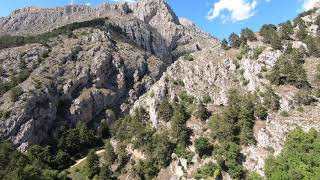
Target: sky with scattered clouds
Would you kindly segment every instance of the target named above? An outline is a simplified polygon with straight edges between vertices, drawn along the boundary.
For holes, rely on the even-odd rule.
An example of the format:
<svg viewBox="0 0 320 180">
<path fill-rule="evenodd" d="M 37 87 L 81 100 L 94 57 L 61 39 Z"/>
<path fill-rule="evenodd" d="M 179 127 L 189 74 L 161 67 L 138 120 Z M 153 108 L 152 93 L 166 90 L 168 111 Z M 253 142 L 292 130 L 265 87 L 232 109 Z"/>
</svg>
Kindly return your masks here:
<svg viewBox="0 0 320 180">
<path fill-rule="evenodd" d="M 293 18 L 299 13 L 305 10 L 311 9 L 315 3 L 320 2 L 320 0 L 167 0 L 167 3 L 171 6 L 178 16 L 189 18 L 204 30 L 221 39 L 226 38 L 233 32 L 239 33 L 242 28 L 248 27 L 256 31 L 264 24 L 268 23 L 277 24 Z M 69 4 L 85 4 L 89 6 L 97 6 L 103 3 L 114 3 L 122 1 L 134 2 L 136 0 L 0 0 L 0 16 L 7 16 L 13 10 L 27 6 L 35 6 L 48 7 L 61 6 Z"/>
</svg>

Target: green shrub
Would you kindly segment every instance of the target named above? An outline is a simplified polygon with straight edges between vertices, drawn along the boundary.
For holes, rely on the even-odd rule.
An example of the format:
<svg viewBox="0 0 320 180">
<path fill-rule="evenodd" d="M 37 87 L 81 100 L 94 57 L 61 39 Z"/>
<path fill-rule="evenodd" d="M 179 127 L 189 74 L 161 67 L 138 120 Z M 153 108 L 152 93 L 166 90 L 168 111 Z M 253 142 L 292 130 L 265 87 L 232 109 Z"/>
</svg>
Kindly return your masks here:
<svg viewBox="0 0 320 180">
<path fill-rule="evenodd" d="M 281 110 L 280 115 L 284 117 L 289 117 L 291 115 L 286 111 L 282 111 Z"/>
<path fill-rule="evenodd" d="M 242 175 L 243 177 L 244 171 L 243 167 L 241 164 L 241 155 L 240 151 L 241 149 L 240 145 L 237 144 L 232 142 L 225 142 L 220 144 L 216 147 L 215 156 L 219 164 L 222 169 L 223 170 L 228 172 L 232 179 L 241 179 Z"/>
<path fill-rule="evenodd" d="M 307 45 L 308 51 L 308 55 L 311 56 L 320 57 L 320 44 L 319 42 L 320 38 L 318 37 L 306 36 L 303 40 L 303 42 Z"/>
<path fill-rule="evenodd" d="M 177 86 L 185 86 L 184 82 L 181 80 L 176 80 L 172 82 L 174 83 L 173 84 Z"/>
<path fill-rule="evenodd" d="M 208 95 L 207 95 L 203 97 L 203 103 L 208 104 L 212 102 L 212 100 L 210 96 Z M 320 69 L 320 68 L 319 67 L 319 69 Z M 320 72 L 320 71 L 319 70 L 319 72 Z"/>
<path fill-rule="evenodd" d="M 268 109 L 274 111 L 278 111 L 280 108 L 280 97 L 276 94 L 275 93 L 271 87 L 267 87 L 265 92 L 263 93 L 261 93 L 261 95 L 263 98 L 263 105 Z"/>
<path fill-rule="evenodd" d="M 266 107 L 264 107 L 260 102 L 256 104 L 254 108 L 255 108 L 255 116 L 262 120 L 266 120 L 268 116 L 268 111 Z"/>
<path fill-rule="evenodd" d="M 303 106 L 299 105 L 300 106 L 296 107 L 296 110 L 299 112 L 304 112 L 304 110 Z"/>
<path fill-rule="evenodd" d="M 0 111 L 0 120 L 2 118 L 6 119 L 10 117 L 11 113 L 11 111 Z"/>
<path fill-rule="evenodd" d="M 261 175 L 256 172 L 253 172 L 249 173 L 249 174 L 247 178 L 247 180 L 264 180 L 264 179 Z"/>
<path fill-rule="evenodd" d="M 188 53 L 183 56 L 185 60 L 189 61 L 193 61 L 194 60 L 193 56 L 189 53 Z"/>
<path fill-rule="evenodd" d="M 245 56 L 247 55 L 250 50 L 249 46 L 247 45 L 241 45 L 240 49 L 240 53 L 237 55 L 237 59 L 240 60 Z"/>
<path fill-rule="evenodd" d="M 313 103 L 317 102 L 317 98 L 316 100 L 313 96 L 311 96 L 312 93 L 311 92 L 307 90 L 302 90 L 304 91 L 301 91 L 296 94 L 295 93 L 294 99 L 298 104 L 307 105 L 311 105 Z"/>
<path fill-rule="evenodd" d="M 320 64 L 318 65 L 317 65 L 316 78 L 316 80 L 320 82 Z"/>
<path fill-rule="evenodd" d="M 10 98 L 12 102 L 15 102 L 19 100 L 19 98 L 23 93 L 23 91 L 21 87 L 18 86 L 16 87 L 12 89 L 11 88 L 10 94 Z"/>
<path fill-rule="evenodd" d="M 243 28 L 240 34 L 241 39 L 245 42 L 249 41 L 253 41 L 257 40 L 255 33 L 250 29 L 249 28 L 245 28 L 244 30 Z"/>
<path fill-rule="evenodd" d="M 291 21 L 288 21 L 279 25 L 280 27 L 280 36 L 282 40 L 289 40 L 291 39 L 290 36 L 291 35 L 295 32 L 294 31 Z"/>
<path fill-rule="evenodd" d="M 308 33 L 306 29 L 305 25 L 299 25 L 299 29 L 296 35 L 297 38 L 302 41 L 303 40 L 308 36 Z"/>
<path fill-rule="evenodd" d="M 259 47 L 258 47 L 254 49 L 252 57 L 254 59 L 258 59 L 259 55 L 262 54 L 265 49 L 265 47 L 263 46 Z"/>
<path fill-rule="evenodd" d="M 196 118 L 201 120 L 204 121 L 209 117 L 209 112 L 207 110 L 206 106 L 204 104 L 200 103 L 199 103 L 196 108 L 196 109 L 193 114 Z"/>
<path fill-rule="evenodd" d="M 203 179 L 216 179 L 220 177 L 221 175 L 221 168 L 217 165 L 211 162 L 207 164 L 206 164 L 199 170 L 198 171 L 195 175 L 194 178 L 198 180 Z"/>
<path fill-rule="evenodd" d="M 287 139 L 283 148 L 280 154 L 276 157 L 269 157 L 266 161 L 265 168 L 265 172 L 267 179 L 318 179 L 319 175 L 320 159 L 320 138 L 319 134 L 315 129 L 311 129 L 307 134 L 301 129 L 297 129 L 289 132 Z"/>
<path fill-rule="evenodd" d="M 278 33 L 276 32 L 277 28 L 275 25 L 271 24 L 266 24 L 262 26 L 259 33 L 260 33 L 260 34 L 263 38 L 263 42 L 269 44 L 271 44 L 271 41 L 275 33 Z"/>
<path fill-rule="evenodd" d="M 316 19 L 315 24 L 316 26 L 317 24 L 319 30 L 320 25 L 320 15 L 318 15 Z"/>
<path fill-rule="evenodd" d="M 161 102 L 159 107 L 158 114 L 160 119 L 166 122 L 170 121 L 170 120 L 173 115 L 173 108 L 167 98 Z"/>
<path fill-rule="evenodd" d="M 285 54 L 281 56 L 273 67 L 271 73 L 268 77 L 272 84 L 277 85 L 282 85 L 287 84 L 295 86 L 298 88 L 307 88 L 310 86 L 307 80 L 307 76 L 302 64 L 305 61 L 300 57 L 302 57 L 301 53 L 294 51 L 293 53 L 289 54 Z"/>
<path fill-rule="evenodd" d="M 270 42 L 272 48 L 276 50 L 281 50 L 282 48 L 282 42 L 277 32 L 275 31 L 271 33 L 271 37 Z"/>
<path fill-rule="evenodd" d="M 204 155 L 209 156 L 211 156 L 213 149 L 212 145 L 209 143 L 209 139 L 204 137 L 201 137 L 195 140 L 195 148 L 197 155 L 198 153 L 200 157 L 203 157 Z"/>
</svg>

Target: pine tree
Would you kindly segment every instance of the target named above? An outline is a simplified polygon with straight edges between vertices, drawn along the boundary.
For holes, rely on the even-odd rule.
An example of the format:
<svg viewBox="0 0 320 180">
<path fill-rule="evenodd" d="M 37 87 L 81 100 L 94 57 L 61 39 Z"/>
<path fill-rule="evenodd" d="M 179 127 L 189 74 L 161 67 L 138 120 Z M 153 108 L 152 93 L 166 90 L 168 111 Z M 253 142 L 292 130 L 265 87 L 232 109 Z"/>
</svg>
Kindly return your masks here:
<svg viewBox="0 0 320 180">
<path fill-rule="evenodd" d="M 169 101 L 167 100 L 169 99 L 166 99 L 162 101 L 159 107 L 158 116 L 159 114 L 160 119 L 166 122 L 170 121 L 171 118 L 173 114 L 173 109 Z"/>
<path fill-rule="evenodd" d="M 86 168 L 88 175 L 89 178 L 91 178 L 98 174 L 99 172 L 99 158 L 95 152 L 94 150 L 91 150 L 88 155 L 86 161 Z"/>
<path fill-rule="evenodd" d="M 99 177 L 100 180 L 110 180 L 114 179 L 112 177 L 112 172 L 109 166 L 105 165 L 103 165 L 100 170 Z"/>
<path fill-rule="evenodd" d="M 250 96 L 249 96 L 242 98 L 241 106 L 239 114 L 239 119 L 240 135 L 240 140 L 241 144 L 247 145 L 252 143 L 254 142 L 253 129 L 255 117 L 254 116 L 254 105 L 252 101 Z"/>
<path fill-rule="evenodd" d="M 228 41 L 225 39 L 223 39 L 221 43 L 221 48 L 225 50 L 231 49 L 230 48 L 228 44 Z"/>
<path fill-rule="evenodd" d="M 239 35 L 238 35 L 234 33 L 232 33 L 229 37 L 229 43 L 231 47 L 235 48 L 239 48 L 241 44 L 241 41 Z"/>
<path fill-rule="evenodd" d="M 104 156 L 105 164 L 108 166 L 112 165 L 116 159 L 116 155 L 114 151 L 114 149 L 110 141 L 107 141 L 105 147 L 105 152 Z"/>
<path fill-rule="evenodd" d="M 255 33 L 250 29 L 249 28 L 245 28 L 244 30 L 243 28 L 240 34 L 241 34 L 241 39 L 245 42 L 249 41 L 253 41 L 257 40 Z"/>
<path fill-rule="evenodd" d="M 291 39 L 290 36 L 291 35 L 295 32 L 294 31 L 291 21 L 287 21 L 287 22 L 280 24 L 280 35 L 281 39 L 285 40 L 289 40 Z"/>
</svg>

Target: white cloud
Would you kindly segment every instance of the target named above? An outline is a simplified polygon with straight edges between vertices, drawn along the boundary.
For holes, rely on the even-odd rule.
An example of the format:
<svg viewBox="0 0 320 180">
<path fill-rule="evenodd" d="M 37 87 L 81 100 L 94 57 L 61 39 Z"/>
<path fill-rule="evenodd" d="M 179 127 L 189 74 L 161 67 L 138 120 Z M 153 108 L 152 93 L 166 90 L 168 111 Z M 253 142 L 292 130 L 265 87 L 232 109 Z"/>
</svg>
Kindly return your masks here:
<svg viewBox="0 0 320 180">
<path fill-rule="evenodd" d="M 303 5 L 302 9 L 306 11 L 307 10 L 309 10 L 315 7 L 316 3 L 320 3 L 320 0 L 301 0 L 299 1 L 303 1 Z"/>
<path fill-rule="evenodd" d="M 91 3 L 87 2 L 89 3 L 84 4 L 87 6 L 91 6 Z"/>
<path fill-rule="evenodd" d="M 220 0 L 214 4 L 212 9 L 209 12 L 207 18 L 210 20 L 212 20 L 219 17 L 224 21 L 222 22 L 231 21 L 235 22 L 239 21 L 242 21 L 248 19 L 254 15 L 255 13 L 255 9 L 257 5 L 257 1 L 255 0 L 250 1 L 246 0 Z M 224 11 L 228 11 L 225 14 Z"/>
</svg>

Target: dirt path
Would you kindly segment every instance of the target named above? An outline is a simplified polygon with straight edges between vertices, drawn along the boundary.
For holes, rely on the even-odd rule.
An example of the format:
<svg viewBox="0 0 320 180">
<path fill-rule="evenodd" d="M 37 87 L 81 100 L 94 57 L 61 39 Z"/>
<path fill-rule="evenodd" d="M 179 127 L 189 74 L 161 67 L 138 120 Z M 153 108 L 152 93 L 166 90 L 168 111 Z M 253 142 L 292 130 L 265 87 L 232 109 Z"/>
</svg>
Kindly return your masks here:
<svg viewBox="0 0 320 180">
<path fill-rule="evenodd" d="M 77 162 L 69 168 L 72 168 L 76 166 L 86 159 L 88 157 L 85 157 L 83 158 L 75 161 Z M 104 148 L 103 150 L 96 151 L 96 154 L 99 155 L 105 152 Z"/>
</svg>

